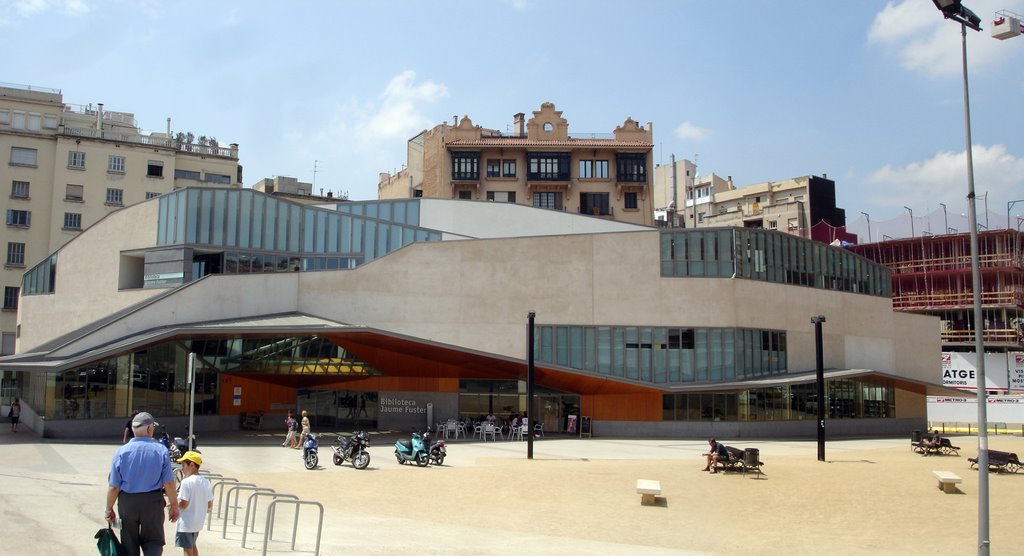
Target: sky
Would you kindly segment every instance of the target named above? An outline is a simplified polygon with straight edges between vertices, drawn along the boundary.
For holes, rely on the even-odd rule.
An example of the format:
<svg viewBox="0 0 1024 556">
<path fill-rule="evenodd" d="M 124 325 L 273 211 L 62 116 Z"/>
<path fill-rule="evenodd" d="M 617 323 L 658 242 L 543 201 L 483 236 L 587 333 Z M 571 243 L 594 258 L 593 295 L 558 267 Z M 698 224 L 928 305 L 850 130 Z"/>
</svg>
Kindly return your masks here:
<svg viewBox="0 0 1024 556">
<path fill-rule="evenodd" d="M 628 118 L 653 125 L 655 163 L 668 163 L 671 155 L 696 162 L 699 175 L 731 176 L 737 186 L 814 174 L 836 180 L 837 204 L 845 209 L 851 230 L 865 232 L 868 213 L 875 234 L 907 235 L 912 221 L 918 233 L 947 226 L 966 231 L 967 181 L 960 26 L 943 19 L 930 0 L 849 1 L 548 0 L 308 1 L 0 0 L 0 35 L 6 45 L 21 45 L 0 69 L 0 82 L 60 89 L 68 104 L 104 103 L 107 110 L 133 113 L 142 129 L 163 132 L 170 116 L 172 130 L 216 137 L 221 144 L 239 143 L 246 187 L 273 175 L 297 177 L 324 189 L 357 200 L 375 199 L 378 174 L 403 168 L 408 138 L 458 115 L 486 128 L 511 131 L 513 113 L 538 111 L 543 102 L 553 102 L 568 121 L 570 134 L 610 133 Z M 991 22 L 997 9 L 1024 14 L 1024 0 L 970 0 L 965 4 L 982 18 L 983 32 L 967 31 L 975 189 L 988 205 L 979 200 L 979 223 L 994 228 L 1006 226 L 1007 204 L 1024 196 L 1024 36 L 1002 41 L 990 37 Z M 1024 216 L 1024 201 L 1014 204 L 1012 214 Z"/>
</svg>

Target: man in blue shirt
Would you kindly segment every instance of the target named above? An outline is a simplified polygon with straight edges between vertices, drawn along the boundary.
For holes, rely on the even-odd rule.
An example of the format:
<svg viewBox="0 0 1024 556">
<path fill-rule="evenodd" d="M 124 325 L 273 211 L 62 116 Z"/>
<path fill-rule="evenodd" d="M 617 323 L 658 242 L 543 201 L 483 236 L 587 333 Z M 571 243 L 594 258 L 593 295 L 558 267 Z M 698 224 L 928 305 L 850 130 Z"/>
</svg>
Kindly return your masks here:
<svg viewBox="0 0 1024 556">
<path fill-rule="evenodd" d="M 132 420 L 133 438 L 126 444 L 118 448 L 113 457 L 108 482 L 105 517 L 108 522 L 113 522 L 117 519 L 113 507 L 116 499 L 122 520 L 121 531 L 122 542 L 128 556 L 140 556 L 140 551 L 147 556 L 161 556 L 165 542 L 163 522 L 164 494 L 166 494 L 170 522 L 176 521 L 179 515 L 177 496 L 167 448 L 152 438 L 157 424 L 149 412 L 140 412 Z"/>
</svg>

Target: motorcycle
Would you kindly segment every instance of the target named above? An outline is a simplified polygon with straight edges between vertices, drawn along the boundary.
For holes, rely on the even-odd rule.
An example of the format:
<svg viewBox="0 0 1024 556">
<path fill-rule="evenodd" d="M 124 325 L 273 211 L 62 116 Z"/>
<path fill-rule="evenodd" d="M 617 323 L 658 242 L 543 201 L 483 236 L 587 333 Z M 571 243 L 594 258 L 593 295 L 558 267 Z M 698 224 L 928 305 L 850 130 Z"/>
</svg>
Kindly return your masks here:
<svg viewBox="0 0 1024 556">
<path fill-rule="evenodd" d="M 423 434 L 423 440 L 424 444 L 429 446 L 428 455 L 430 462 L 436 465 L 443 465 L 443 462 L 446 456 L 446 443 L 443 439 L 439 439 L 433 443 L 430 442 L 431 432 L 429 429 Z"/>
<path fill-rule="evenodd" d="M 420 467 L 426 467 L 430 462 L 429 454 L 420 435 L 414 432 L 411 436 L 411 440 L 401 439 L 395 442 L 395 456 L 399 464 L 403 465 L 408 462 L 413 461 Z"/>
<path fill-rule="evenodd" d="M 302 457 L 306 469 L 311 470 L 316 468 L 318 464 L 318 437 L 311 434 L 306 434 L 306 437 L 303 443 Z"/>
<path fill-rule="evenodd" d="M 333 463 L 338 466 L 342 465 L 346 460 L 351 461 L 355 469 L 363 469 L 367 467 L 370 461 L 370 454 L 366 451 L 369 445 L 369 439 L 368 434 L 364 431 L 360 431 L 354 435 L 349 437 L 338 435 L 337 439 L 333 447 L 334 452 L 333 459 Z"/>
</svg>

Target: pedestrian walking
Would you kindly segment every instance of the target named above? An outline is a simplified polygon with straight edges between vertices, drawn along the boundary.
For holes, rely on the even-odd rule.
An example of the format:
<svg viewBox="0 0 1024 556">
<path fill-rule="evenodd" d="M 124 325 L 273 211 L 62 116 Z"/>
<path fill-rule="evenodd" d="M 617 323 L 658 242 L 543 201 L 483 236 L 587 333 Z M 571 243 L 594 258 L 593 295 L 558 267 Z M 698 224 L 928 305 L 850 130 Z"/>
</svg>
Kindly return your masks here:
<svg viewBox="0 0 1024 556">
<path fill-rule="evenodd" d="M 173 523 L 179 518 L 179 506 L 168 451 L 163 445 L 152 438 L 158 424 L 149 412 L 142 412 L 135 415 L 131 422 L 133 438 L 116 450 L 113 456 L 109 475 L 104 518 L 110 523 L 116 522 L 118 512 L 121 517 L 121 538 L 127 556 L 161 556 L 165 542 L 163 519 L 165 503 L 168 508 L 168 518 Z M 114 507 L 115 500 L 119 509 L 115 514 Z"/>
<path fill-rule="evenodd" d="M 296 440 L 295 436 L 296 430 L 296 422 L 292 410 L 288 410 L 285 422 L 287 430 L 286 438 L 281 447 L 290 447 L 294 445 Z"/>
<path fill-rule="evenodd" d="M 15 397 L 10 407 L 9 414 L 11 421 L 12 432 L 16 433 L 20 419 L 21 407 L 19 399 Z"/>
<path fill-rule="evenodd" d="M 187 451 L 178 461 L 182 466 L 183 478 L 180 485 L 180 491 L 178 499 L 181 510 L 176 529 L 175 546 L 183 549 L 184 556 L 198 556 L 197 539 L 206 519 L 207 512 L 212 510 L 212 489 L 209 480 L 198 473 L 203 461 L 201 455 L 193 451 Z"/>
</svg>

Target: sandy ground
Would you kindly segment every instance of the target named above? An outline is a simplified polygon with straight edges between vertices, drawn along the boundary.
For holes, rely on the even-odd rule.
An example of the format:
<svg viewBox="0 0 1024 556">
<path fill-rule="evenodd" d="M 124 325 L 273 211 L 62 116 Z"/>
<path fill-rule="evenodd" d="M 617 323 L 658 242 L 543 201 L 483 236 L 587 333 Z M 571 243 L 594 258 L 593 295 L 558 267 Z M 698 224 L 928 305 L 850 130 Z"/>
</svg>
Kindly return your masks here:
<svg viewBox="0 0 1024 556">
<path fill-rule="evenodd" d="M 208 470 L 324 504 L 325 512 L 321 554 L 390 554 L 413 548 L 424 554 L 779 554 L 916 554 L 977 552 L 978 476 L 966 460 L 977 453 L 975 437 L 953 437 L 961 456 L 921 456 L 911 451 L 907 439 L 829 441 L 826 463 L 817 462 L 814 441 L 724 441 L 731 446 L 759 448 L 766 475 L 700 472 L 706 443 L 698 439 L 546 439 L 535 443 L 535 460 L 526 460 L 524 442 L 450 441 L 449 458 L 442 467 L 399 466 L 391 454 L 394 437 L 374 437 L 369 469 L 333 466 L 325 441 L 320 470 L 304 471 L 297 451 L 279 447 L 280 436 L 253 433 L 202 446 Z M 0 454 L 0 554 L 95 554 L 95 547 L 82 540 L 101 526 L 103 485 L 114 443 L 11 442 L 7 437 Z M 1024 494 L 1024 473 L 990 475 L 990 533 L 993 554 L 1019 553 L 1018 513 Z M 258 511 L 258 533 L 240 550 L 241 526 L 229 523 L 226 540 L 221 538 L 223 520 L 214 520 L 215 530 L 199 536 L 203 555 L 260 552 L 265 511 Z M 296 553 L 314 553 L 316 510 L 303 508 Z M 634 485 L 640 478 L 660 480 L 663 494 L 656 506 L 642 506 Z M 290 511 L 281 510 L 270 553 L 293 553 L 287 540 L 291 527 Z M 931 471 L 949 470 L 964 478 L 957 494 L 942 493 Z M 990 448 L 1024 454 L 1022 437 L 990 437 Z M 24 550 L 39 535 L 54 542 Z"/>
</svg>

